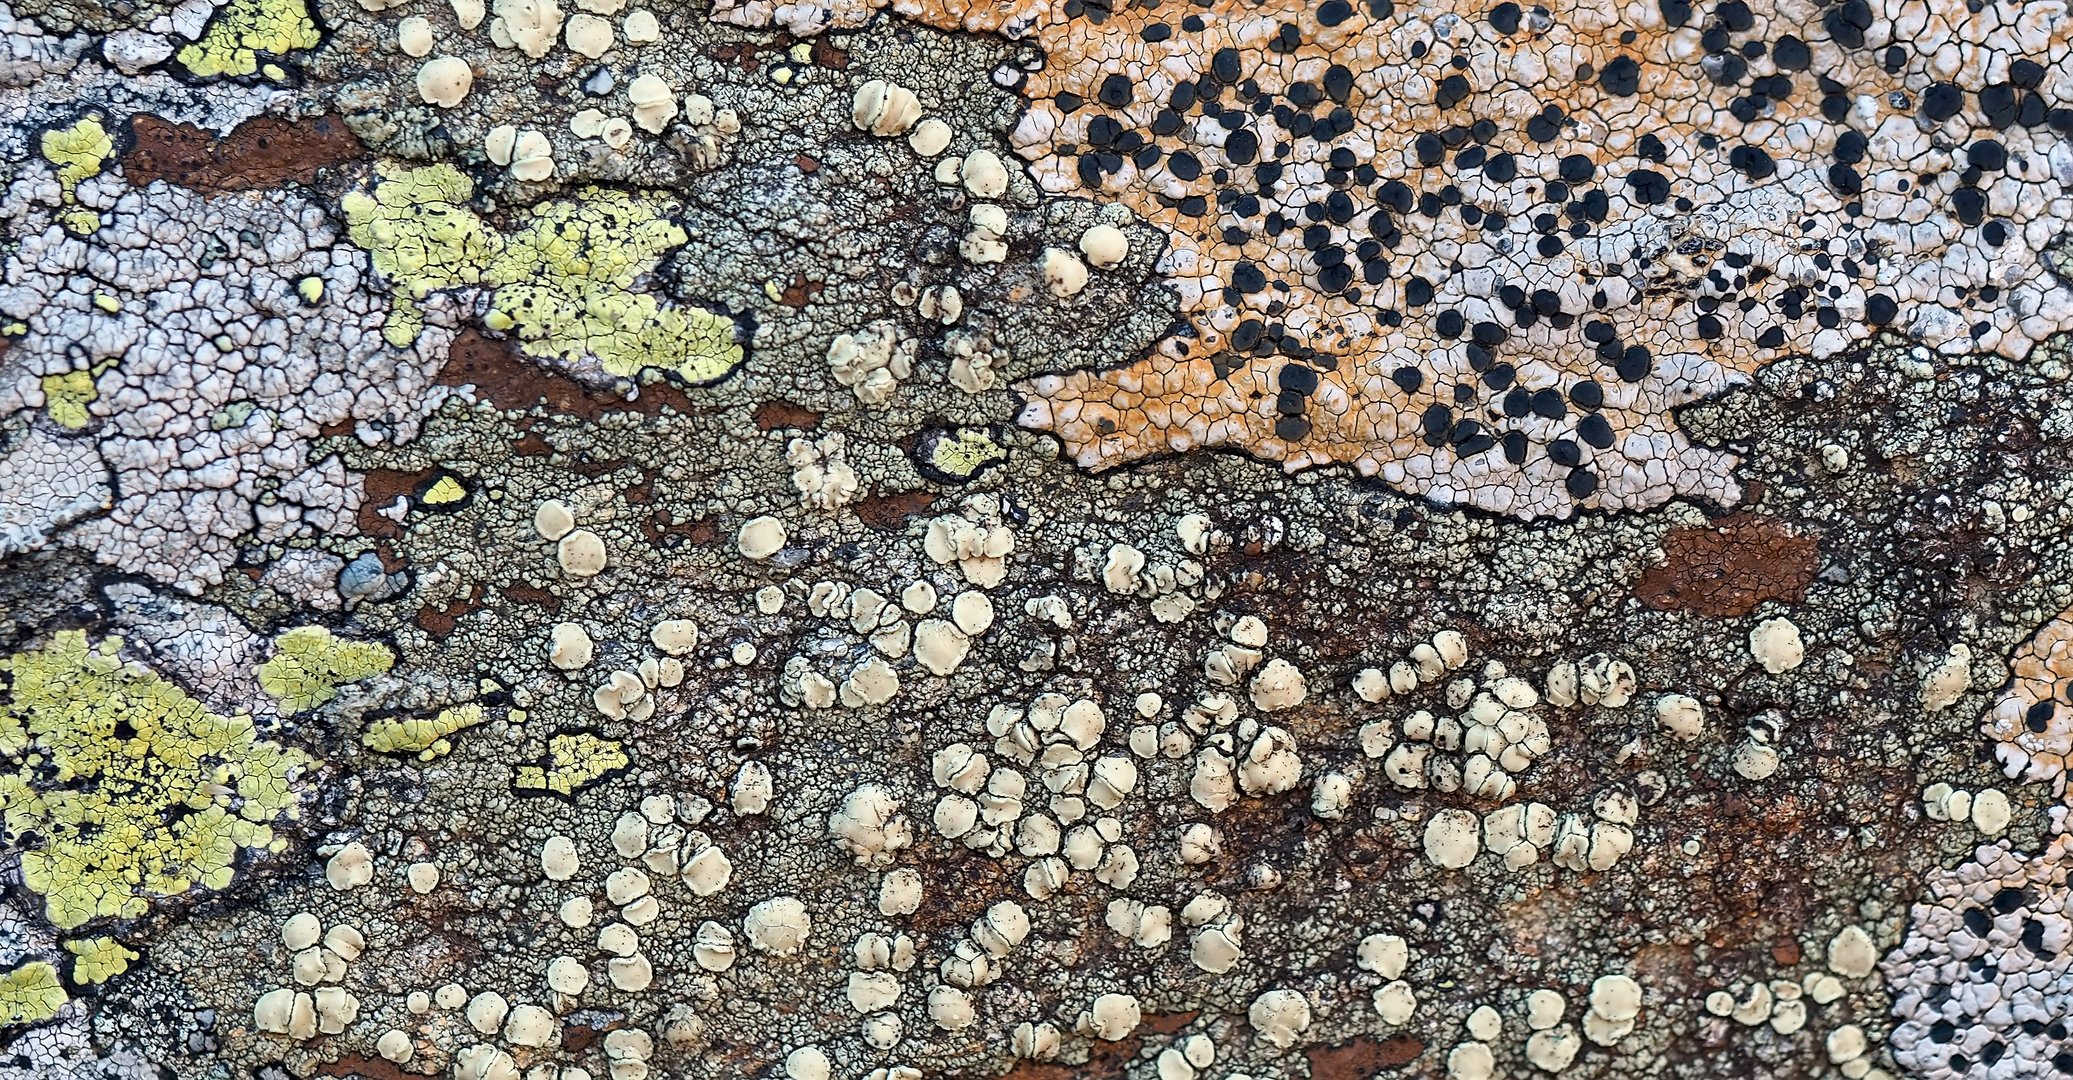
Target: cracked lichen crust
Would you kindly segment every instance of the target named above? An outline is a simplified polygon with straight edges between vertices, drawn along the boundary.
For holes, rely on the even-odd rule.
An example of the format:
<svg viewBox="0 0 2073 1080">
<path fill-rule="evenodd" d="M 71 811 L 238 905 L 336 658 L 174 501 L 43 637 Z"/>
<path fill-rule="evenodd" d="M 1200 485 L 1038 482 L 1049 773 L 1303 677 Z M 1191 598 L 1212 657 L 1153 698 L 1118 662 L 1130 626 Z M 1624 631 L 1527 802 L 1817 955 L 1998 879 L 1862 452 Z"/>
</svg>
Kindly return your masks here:
<svg viewBox="0 0 2073 1080">
<path fill-rule="evenodd" d="M 734 319 L 704 308 L 669 302 L 643 289 L 666 252 L 686 242 L 686 233 L 671 217 L 679 204 L 666 197 L 595 187 L 527 209 L 508 233 L 493 228 L 468 207 L 473 182 L 449 165 L 410 168 L 384 165 L 371 194 L 349 193 L 343 206 L 352 239 L 371 252 L 375 269 L 394 287 L 396 306 L 383 333 L 399 348 L 415 340 L 422 323 L 415 304 L 433 291 L 473 287 L 486 293 L 485 327 L 514 335 L 526 351 L 572 372 L 632 377 L 651 367 L 694 385 L 722 378 L 741 362 L 743 351 Z"/>
<path fill-rule="evenodd" d="M 312 450 L 321 429 L 342 425 L 365 441 L 410 437 L 447 391 L 432 384 L 450 330 L 429 330 L 410 348 L 389 348 L 380 338 L 387 298 L 366 284 L 368 257 L 344 242 L 325 211 L 299 192 L 239 193 L 207 198 L 162 182 L 137 191 L 108 173 L 80 181 L 74 202 L 34 168 L 8 187 L 7 233 L 16 240 L 0 270 L 0 313 L 17 324 L 0 356 L 0 415 L 49 411 L 52 425 L 30 422 L 28 436 L 0 445 L 0 546 L 31 550 L 55 541 L 86 548 L 106 563 L 196 592 L 224 578 L 242 537 L 281 540 L 342 530 L 359 507 L 360 488 L 335 457 Z M 91 213 L 97 224 L 87 235 L 46 226 L 77 209 Z"/>
<path fill-rule="evenodd" d="M 610 774 L 626 768 L 631 760 L 620 743 L 588 732 L 556 733 L 549 739 L 545 761 L 539 764 L 523 764 L 515 767 L 511 787 L 522 793 L 549 794 L 568 798 Z"/>
<path fill-rule="evenodd" d="M 258 737 L 250 716 L 219 716 L 159 676 L 119 657 L 119 638 L 91 644 L 82 631 L 62 631 L 47 644 L 0 660 L 0 757 L 12 771 L 0 775 L 0 819 L 19 854 L 23 883 L 43 899 L 46 917 L 60 929 L 73 929 L 97 918 L 131 918 L 147 912 L 152 897 L 175 897 L 196 888 L 221 889 L 230 885 L 241 850 L 273 845 L 272 823 L 297 816 L 300 797 L 297 781 L 312 763 L 307 754 Z"/>
<path fill-rule="evenodd" d="M 483 723 L 486 718 L 482 705 L 471 703 L 440 710 L 435 716 L 388 718 L 381 719 L 369 725 L 361 740 L 368 749 L 381 753 L 416 754 L 422 761 L 431 761 L 452 751 L 451 736 Z"/>
<path fill-rule="evenodd" d="M 71 981 L 85 987 L 105 982 L 126 970 L 131 962 L 139 959 L 139 953 L 126 947 L 114 937 L 100 936 L 64 942 L 64 949 L 73 956 Z"/>
<path fill-rule="evenodd" d="M 0 1026 L 12 1026 L 46 1020 L 56 1015 L 69 999 L 55 968 L 47 962 L 32 961 L 0 975 Z"/>
<path fill-rule="evenodd" d="M 196 78 L 260 76 L 277 81 L 287 78 L 287 71 L 277 63 L 298 52 L 315 48 L 321 37 L 304 0 L 228 0 L 214 15 L 200 40 L 175 52 L 174 60 Z"/>
</svg>

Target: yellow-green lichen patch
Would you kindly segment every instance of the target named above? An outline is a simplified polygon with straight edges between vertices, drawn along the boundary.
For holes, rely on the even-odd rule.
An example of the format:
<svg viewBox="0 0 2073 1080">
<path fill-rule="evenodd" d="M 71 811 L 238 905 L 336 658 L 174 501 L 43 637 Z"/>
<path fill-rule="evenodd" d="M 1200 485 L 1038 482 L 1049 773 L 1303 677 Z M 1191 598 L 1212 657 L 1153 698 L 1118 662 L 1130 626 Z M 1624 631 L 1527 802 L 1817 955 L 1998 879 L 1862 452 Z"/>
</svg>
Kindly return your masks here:
<svg viewBox="0 0 2073 1080">
<path fill-rule="evenodd" d="M 472 495 L 472 491 L 461 478 L 449 472 L 440 471 L 432 480 L 421 487 L 416 496 L 417 505 L 420 510 L 447 512 L 458 510 L 467 504 Z"/>
<path fill-rule="evenodd" d="M 42 156 L 56 168 L 59 182 L 68 200 L 80 182 L 100 173 L 113 153 L 113 140 L 97 116 L 86 116 L 68 127 L 51 129 L 43 132 L 38 145 Z"/>
<path fill-rule="evenodd" d="M 985 469 L 1006 460 L 1007 450 L 992 432 L 980 427 L 952 430 L 933 430 L 925 433 L 916 445 L 916 454 L 922 472 L 931 479 L 941 482 L 965 482 Z"/>
<path fill-rule="evenodd" d="M 54 966 L 45 961 L 30 961 L 0 976 L 0 1026 L 34 1023 L 50 1019 L 69 999 Z"/>
<path fill-rule="evenodd" d="M 279 701 L 283 713 L 291 714 L 315 707 L 335 698 L 340 686 L 389 671 L 394 657 L 386 646 L 379 643 L 341 639 L 322 626 L 302 626 L 285 632 L 275 639 L 275 655 L 259 667 L 257 674 L 262 690 Z"/>
<path fill-rule="evenodd" d="M 611 773 L 626 767 L 631 762 L 620 743 L 583 732 L 556 734 L 549 740 L 549 760 L 545 766 L 525 765 L 517 768 L 513 783 L 514 788 L 523 792 L 555 794 L 566 797 Z"/>
<path fill-rule="evenodd" d="M 446 708 L 433 717 L 384 718 L 373 723 L 363 735 L 362 742 L 369 749 L 382 753 L 413 753 L 423 761 L 431 761 L 452 751 L 450 735 L 481 724 L 486 718 L 483 708 L 478 703 Z"/>
<path fill-rule="evenodd" d="M 466 203 L 474 191 L 468 178 L 447 164 L 413 169 L 383 164 L 372 193 L 351 193 L 342 202 L 352 240 L 371 253 L 375 269 L 388 281 L 396 296 L 384 333 L 392 345 L 406 347 L 423 327 L 416 301 L 437 290 L 477 285 L 491 291 L 488 328 L 513 333 L 530 355 L 578 363 L 590 357 L 608 374 L 627 378 L 653 367 L 695 384 L 726 376 L 744 355 L 733 319 L 702 308 L 671 305 L 637 290 L 667 251 L 686 242 L 686 234 L 671 218 L 678 204 L 662 196 L 591 187 L 524 212 L 519 227 L 507 236 L 489 227 Z"/>
<path fill-rule="evenodd" d="M 285 76 L 285 72 L 262 58 L 282 58 L 295 51 L 315 48 L 321 38 L 304 0 L 231 0 L 217 14 L 200 41 L 181 48 L 175 56 L 178 63 L 196 77 L 249 76 L 256 73 L 277 81 Z"/>
<path fill-rule="evenodd" d="M 64 202 L 71 208 L 60 217 L 67 229 L 80 234 L 90 233 L 99 227 L 99 217 L 93 211 L 74 205 L 77 184 L 100 173 L 114 153 L 113 140 L 98 116 L 89 115 L 64 128 L 54 128 L 43 132 L 39 141 L 40 154 L 55 167 Z"/>
<path fill-rule="evenodd" d="M 93 373 L 82 369 L 69 372 L 41 377 L 40 383 L 46 402 L 45 408 L 52 421 L 66 428 L 76 430 L 86 427 L 90 420 L 88 407 L 98 396 Z"/>
<path fill-rule="evenodd" d="M 64 942 L 65 949 L 73 954 L 73 982 L 82 985 L 95 985 L 126 971 L 130 962 L 138 959 L 139 954 L 127 948 L 114 938 L 103 936 Z"/>
<path fill-rule="evenodd" d="M 0 661 L 0 781 L 0 818 L 10 845 L 36 838 L 20 856 L 24 883 L 45 899 L 46 916 L 62 930 L 105 916 L 134 917 L 147 911 L 147 897 L 178 895 L 198 885 L 217 890 L 230 884 L 238 850 L 274 844 L 269 822 L 298 813 L 294 779 L 312 763 L 308 755 L 259 738 L 250 716 L 221 717 L 154 673 L 118 658 L 120 639 L 110 637 L 93 650 L 83 631 L 65 631 L 45 646 Z"/>
</svg>

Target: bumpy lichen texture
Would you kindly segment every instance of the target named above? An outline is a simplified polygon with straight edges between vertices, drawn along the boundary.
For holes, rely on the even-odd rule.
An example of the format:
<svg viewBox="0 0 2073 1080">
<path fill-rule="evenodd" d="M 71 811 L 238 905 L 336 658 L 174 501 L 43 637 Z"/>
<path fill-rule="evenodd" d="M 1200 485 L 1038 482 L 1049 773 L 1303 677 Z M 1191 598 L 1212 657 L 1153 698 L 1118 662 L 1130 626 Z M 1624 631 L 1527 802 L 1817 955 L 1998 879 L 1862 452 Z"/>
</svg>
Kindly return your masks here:
<svg viewBox="0 0 2073 1080">
<path fill-rule="evenodd" d="M 412 342 L 423 323 L 413 303 L 432 291 L 477 285 L 490 293 L 484 325 L 515 334 L 529 353 L 575 366 L 592 361 L 610 375 L 627 377 L 652 367 L 696 384 L 725 376 L 743 357 L 732 319 L 705 309 L 664 303 L 650 293 L 631 291 L 639 280 L 653 273 L 661 254 L 687 240 L 667 199 L 596 187 L 529 210 L 522 226 L 507 236 L 489 227 L 468 206 L 473 182 L 449 165 L 383 170 L 372 194 L 348 194 L 343 206 L 353 239 L 372 253 L 375 269 L 395 286 L 397 306 L 383 332 L 393 346 Z"/>
<path fill-rule="evenodd" d="M 148 911 L 151 898 L 177 896 L 194 888 L 223 889 L 231 883 L 241 851 L 273 844 L 272 822 L 295 816 L 299 803 L 298 778 L 312 763 L 307 754 L 258 737 L 250 716 L 217 716 L 163 678 L 119 657 L 119 638 L 92 644 L 82 631 L 62 631 L 43 647 L 18 652 L 0 663 L 0 756 L 13 770 L 0 776 L 0 818 L 15 843 L 34 837 L 35 845 L 20 853 L 22 881 L 42 899 L 49 922 L 65 930 L 102 917 L 135 917 Z"/>
<path fill-rule="evenodd" d="M 1915 0 L 1646 0 L 1624 5 L 1378 0 L 814 0 L 0 0 L 0 687 L 0 1080 L 443 1076 L 459 1080 L 1037 1080 L 1957 1078 L 2073 1073 L 2067 752 L 2073 752 L 2073 141 L 2073 28 L 2055 8 Z"/>
</svg>

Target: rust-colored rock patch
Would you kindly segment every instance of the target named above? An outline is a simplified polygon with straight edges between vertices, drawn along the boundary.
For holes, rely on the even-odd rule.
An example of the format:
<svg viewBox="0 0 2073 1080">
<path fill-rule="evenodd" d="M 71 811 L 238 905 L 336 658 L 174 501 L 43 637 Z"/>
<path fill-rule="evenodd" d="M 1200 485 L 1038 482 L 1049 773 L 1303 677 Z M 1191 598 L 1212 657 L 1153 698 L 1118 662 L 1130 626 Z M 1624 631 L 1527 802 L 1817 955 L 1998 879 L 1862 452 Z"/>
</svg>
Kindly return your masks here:
<svg viewBox="0 0 2073 1080">
<path fill-rule="evenodd" d="M 909 518 L 929 512 L 936 504 L 937 496 L 926 492 L 902 493 L 870 496 L 858 502 L 855 507 L 859 517 L 866 526 L 883 531 L 899 531 Z"/>
<path fill-rule="evenodd" d="M 1200 1013 L 1191 1011 L 1171 1014 L 1148 1013 L 1144 1015 L 1136 1032 L 1118 1042 L 1110 1043 L 1097 1042 L 1087 1062 L 1076 1065 L 1020 1060 L 1000 1080 L 1110 1080 L 1123 1076 L 1126 1064 L 1137 1056 L 1146 1037 L 1172 1035 L 1191 1023 Z"/>
<path fill-rule="evenodd" d="M 383 1059 L 366 1057 L 361 1055 L 346 1055 L 335 1061 L 319 1064 L 316 1069 L 317 1075 L 365 1080 L 422 1080 L 419 1076 L 405 1071 L 400 1067 Z"/>
<path fill-rule="evenodd" d="M 819 426 L 821 413 L 805 406 L 781 399 L 774 399 L 760 404 L 753 410 L 752 419 L 757 429 L 765 432 L 782 428 L 794 428 L 811 431 Z"/>
<path fill-rule="evenodd" d="M 361 533 L 374 538 L 395 538 L 403 535 L 403 525 L 379 513 L 393 506 L 399 497 L 407 499 L 437 473 L 434 469 L 413 471 L 386 469 L 373 469 L 362 475 L 363 498 L 356 519 Z"/>
<path fill-rule="evenodd" d="M 338 116 L 330 114 L 298 121 L 272 116 L 254 117 L 221 138 L 204 129 L 167 120 L 147 113 L 131 118 L 132 144 L 122 161 L 126 178 L 134 185 L 143 186 L 160 179 L 206 194 L 278 188 L 290 183 L 312 184 L 323 171 L 366 157 L 366 149 Z"/>
<path fill-rule="evenodd" d="M 1745 617 L 1764 601 L 1802 602 L 1818 568 L 1818 539 L 1793 533 L 1775 519 L 1745 512 L 1734 514 L 1703 527 L 1673 530 L 1662 538 L 1663 563 L 1647 570 L 1636 585 L 1636 596 L 1656 610 L 1687 611 L 1712 617 Z"/>
<path fill-rule="evenodd" d="M 503 409 L 522 410 L 544 403 L 550 412 L 595 421 L 609 412 L 636 412 L 652 416 L 667 408 L 686 413 L 693 411 L 690 401 L 680 389 L 662 382 L 642 387 L 638 401 L 629 402 L 613 394 L 589 389 L 575 380 L 550 371 L 522 356 L 513 341 L 490 338 L 471 326 L 459 332 L 449 347 L 447 363 L 440 370 L 439 383 L 448 386 L 474 385 L 477 395 Z"/>
<path fill-rule="evenodd" d="M 1361 1036 L 1335 1046 L 1314 1046 L 1307 1051 L 1311 1077 L 1315 1080 L 1367 1080 L 1380 1070 L 1400 1068 L 1416 1060 L 1426 1047 L 1422 1040 L 1406 1035 L 1399 1035 L 1381 1039 Z"/>
</svg>

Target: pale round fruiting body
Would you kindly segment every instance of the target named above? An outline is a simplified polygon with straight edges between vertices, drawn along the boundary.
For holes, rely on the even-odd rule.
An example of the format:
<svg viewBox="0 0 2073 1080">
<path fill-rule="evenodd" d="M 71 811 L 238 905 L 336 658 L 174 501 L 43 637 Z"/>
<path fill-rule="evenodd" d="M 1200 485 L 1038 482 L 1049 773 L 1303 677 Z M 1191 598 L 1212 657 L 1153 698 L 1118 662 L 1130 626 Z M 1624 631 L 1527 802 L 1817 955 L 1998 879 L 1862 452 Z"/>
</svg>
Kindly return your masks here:
<svg viewBox="0 0 2073 1080">
<path fill-rule="evenodd" d="M 1797 668 L 1804 660 L 1804 646 L 1799 628 L 1790 620 L 1782 616 L 1761 621 L 1751 633 L 1749 641 L 1752 657 L 1771 674 L 1778 674 Z"/>
<path fill-rule="evenodd" d="M 1120 263 L 1129 253 L 1128 237 L 1121 229 L 1109 224 L 1097 224 L 1084 232 L 1079 241 L 1079 249 L 1089 264 L 1098 268 L 1108 268 Z"/>
<path fill-rule="evenodd" d="M 397 24 L 398 47 L 405 55 L 415 59 L 424 57 L 429 54 L 434 44 L 434 36 L 430 22 L 421 16 L 408 16 Z"/>
<path fill-rule="evenodd" d="M 416 77 L 416 86 L 420 97 L 424 102 L 448 109 L 456 107 L 466 98 L 472 87 L 473 70 L 465 60 L 450 55 L 433 58 L 420 67 Z"/>
<path fill-rule="evenodd" d="M 934 157 L 944 152 L 952 140 L 953 132 L 949 125 L 942 120 L 931 117 L 920 121 L 908 134 L 909 147 L 918 155 L 925 158 Z"/>
<path fill-rule="evenodd" d="M 1098 996 L 1092 1003 L 1087 1014 L 1087 1030 L 1098 1038 L 1107 1041 L 1118 1041 L 1127 1037 L 1136 1030 L 1142 1019 L 1141 1005 L 1133 995 L 1109 993 Z"/>
<path fill-rule="evenodd" d="M 580 860 L 572 838 L 562 835 L 549 836 L 543 844 L 541 850 L 541 864 L 543 872 L 550 880 L 563 881 L 572 878 L 580 867 Z"/>
<path fill-rule="evenodd" d="M 782 522 L 777 518 L 765 515 L 750 519 L 741 526 L 737 538 L 737 549 L 743 557 L 753 560 L 767 559 L 783 549 L 787 539 L 786 530 Z"/>
<path fill-rule="evenodd" d="M 588 529 L 577 529 L 563 536 L 558 545 L 557 556 L 559 564 L 563 571 L 573 577 L 585 578 L 594 576 L 603 571 L 607 563 L 607 552 L 602 538 Z"/>
<path fill-rule="evenodd" d="M 1436 812 L 1429 821 L 1424 834 L 1424 850 L 1427 857 L 1434 864 L 1446 869 L 1460 869 L 1473 861 L 1480 849 L 1479 823 L 1475 814 L 1458 808 L 1448 808 Z"/>
</svg>

